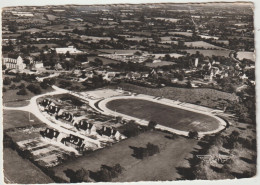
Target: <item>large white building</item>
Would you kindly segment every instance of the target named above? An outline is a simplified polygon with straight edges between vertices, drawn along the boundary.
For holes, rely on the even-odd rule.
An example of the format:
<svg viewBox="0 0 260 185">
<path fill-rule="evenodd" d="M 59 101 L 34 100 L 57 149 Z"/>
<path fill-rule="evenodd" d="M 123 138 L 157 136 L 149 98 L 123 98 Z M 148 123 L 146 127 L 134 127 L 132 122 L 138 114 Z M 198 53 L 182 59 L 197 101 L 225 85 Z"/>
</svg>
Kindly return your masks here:
<svg viewBox="0 0 260 185">
<path fill-rule="evenodd" d="M 73 46 L 69 46 L 65 48 L 55 48 L 57 54 L 66 54 L 68 52 L 71 54 L 77 54 L 82 53 L 84 52 L 77 49 Z"/>
<path fill-rule="evenodd" d="M 6 68 L 9 69 L 14 69 L 21 70 L 25 69 L 26 65 L 26 64 L 23 63 L 23 60 L 20 56 L 16 59 L 10 58 L 3 58 L 3 65 L 6 65 Z"/>
</svg>

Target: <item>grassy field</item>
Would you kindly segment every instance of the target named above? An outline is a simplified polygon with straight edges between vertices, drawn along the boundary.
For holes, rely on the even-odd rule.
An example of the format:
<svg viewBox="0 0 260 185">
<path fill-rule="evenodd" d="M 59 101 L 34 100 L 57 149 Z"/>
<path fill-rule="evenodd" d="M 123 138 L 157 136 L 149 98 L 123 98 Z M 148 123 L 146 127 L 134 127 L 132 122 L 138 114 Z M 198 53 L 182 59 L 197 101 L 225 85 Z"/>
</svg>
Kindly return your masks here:
<svg viewBox="0 0 260 185">
<path fill-rule="evenodd" d="M 181 35 L 189 37 L 191 37 L 193 33 L 189 32 L 169 32 L 170 35 Z"/>
<path fill-rule="evenodd" d="M 4 85 L 3 87 L 7 89 L 7 91 L 5 92 L 3 92 L 3 104 L 8 107 L 14 107 L 25 106 L 29 104 L 29 100 L 34 96 L 35 96 L 35 94 L 31 92 L 27 89 L 26 88 L 27 94 L 28 95 L 19 95 L 15 94 L 20 90 L 18 88 L 13 90 L 8 88 L 14 84 L 17 86 L 20 86 L 23 82 L 25 85 L 25 87 L 30 84 L 30 83 L 23 81 L 22 81 L 18 83 L 11 82 L 13 83 L 11 84 L 12 85 Z M 52 91 L 53 89 L 50 87 L 46 88 L 48 89 L 41 89 L 42 93 L 42 94 L 48 92 Z M 33 84 L 37 84 L 39 83 L 35 83 Z"/>
<path fill-rule="evenodd" d="M 149 67 L 153 68 L 156 67 L 154 68 L 162 66 L 167 66 L 176 64 L 177 63 L 166 61 L 160 61 L 162 62 L 152 63 L 146 63 L 145 65 Z"/>
<path fill-rule="evenodd" d="M 117 86 L 122 88 L 125 90 L 141 94 L 145 94 L 155 96 L 163 96 L 163 97 L 184 102 L 196 104 L 209 107 L 214 108 L 218 106 L 223 103 L 228 103 L 228 101 L 234 101 L 237 99 L 236 95 L 211 89 L 202 89 L 198 88 L 194 89 L 182 88 L 173 87 L 155 88 L 150 88 L 124 83 L 122 83 Z"/>
<path fill-rule="evenodd" d="M 115 60 L 103 57 L 96 56 L 98 57 L 88 57 L 89 62 L 90 61 L 93 61 L 97 58 L 103 61 L 103 65 L 111 64 L 112 63 L 117 64 L 115 63 L 120 63 L 120 62 Z"/>
<path fill-rule="evenodd" d="M 239 60 L 248 59 L 254 61 L 255 61 L 255 56 L 254 52 L 244 52 L 241 51 L 237 52 L 237 57 Z"/>
<path fill-rule="evenodd" d="M 3 110 L 3 128 L 4 130 L 12 128 L 21 127 L 37 125 L 42 124 L 44 123 L 42 122 L 32 114 L 30 114 L 30 119 L 35 121 L 31 122 L 29 120 L 29 114 L 28 112 L 12 110 Z"/>
<path fill-rule="evenodd" d="M 150 101 L 138 99 L 120 99 L 116 100 L 113 100 L 107 103 L 107 108 L 130 116 L 149 121 L 152 120 L 157 122 L 158 124 L 176 129 L 184 131 L 188 131 L 192 130 L 199 131 L 209 131 L 214 130 L 218 128 L 219 124 L 218 120 L 209 116 L 177 108 L 157 103 Z"/>
<path fill-rule="evenodd" d="M 187 53 L 194 54 L 196 54 L 196 51 L 198 51 L 205 56 L 210 56 L 210 57 L 214 55 L 216 56 L 220 56 L 229 57 L 230 50 L 210 50 L 194 49 L 188 49 L 183 51 L 187 51 Z"/>
<path fill-rule="evenodd" d="M 162 180 L 173 180 L 180 177 L 179 176 L 175 168 L 184 165 L 188 165 L 184 161 L 191 151 L 193 151 L 195 146 L 198 142 L 195 140 L 190 140 L 179 136 L 175 139 L 168 139 L 169 134 L 157 131 L 148 131 L 137 136 L 120 142 L 110 147 L 105 148 L 101 150 L 96 151 L 87 155 L 68 162 L 56 167 L 52 168 L 55 172 L 55 176 L 57 176 L 69 182 L 69 178 L 65 175 L 64 170 L 70 169 L 75 170 L 82 168 L 93 171 L 94 172 L 98 170 L 102 164 L 110 166 L 114 165 L 118 163 L 125 168 L 125 171 L 116 179 L 113 181 L 119 181 L 123 182 L 130 181 L 135 181 Z M 158 154 L 143 160 L 132 157 L 133 149 L 130 148 L 130 146 L 135 147 L 143 147 L 149 142 L 159 146 L 161 152 Z"/>
<path fill-rule="evenodd" d="M 188 47 L 200 47 L 206 49 L 218 49 L 222 50 L 221 49 L 223 50 L 224 48 L 216 46 L 212 44 L 206 43 L 208 42 L 200 41 L 196 41 L 192 42 L 185 42 L 185 45 Z"/>
<path fill-rule="evenodd" d="M 29 160 L 21 158 L 17 153 L 17 152 L 9 148 L 4 148 L 3 151 L 3 158 L 4 178 L 4 182 L 6 183 L 10 183 L 15 184 L 13 183 L 24 184 L 42 184 L 53 183 L 55 182 L 51 179 L 29 161 Z"/>
</svg>

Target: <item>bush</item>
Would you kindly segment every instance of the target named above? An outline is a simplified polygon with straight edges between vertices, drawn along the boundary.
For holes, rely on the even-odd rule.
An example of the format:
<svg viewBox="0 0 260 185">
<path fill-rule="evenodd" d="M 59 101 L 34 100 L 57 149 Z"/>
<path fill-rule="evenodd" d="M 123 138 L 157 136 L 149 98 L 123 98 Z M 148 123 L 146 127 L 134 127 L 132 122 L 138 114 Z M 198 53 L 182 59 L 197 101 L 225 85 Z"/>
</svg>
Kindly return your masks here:
<svg viewBox="0 0 260 185">
<path fill-rule="evenodd" d="M 15 75 L 17 76 L 11 80 L 16 83 L 17 83 L 21 81 L 21 77 L 19 75 Z"/>
<path fill-rule="evenodd" d="M 32 84 L 31 84 L 27 86 L 27 89 L 35 94 L 40 94 L 41 92 L 41 90 L 39 86 Z"/>
<path fill-rule="evenodd" d="M 10 85 L 12 81 L 11 80 L 9 77 L 5 77 L 3 81 L 3 84 L 6 85 Z"/>
<path fill-rule="evenodd" d="M 25 84 L 23 83 L 21 83 L 19 87 L 18 85 L 18 88 L 21 89 L 25 88 Z"/>
<path fill-rule="evenodd" d="M 72 85 L 70 81 L 61 80 L 59 83 L 60 87 L 63 88 L 67 88 L 71 86 Z"/>
<path fill-rule="evenodd" d="M 19 95 L 27 95 L 27 92 L 25 88 L 20 89 L 16 94 Z"/>
<path fill-rule="evenodd" d="M 55 78 L 47 78 L 43 80 L 43 82 L 51 86 L 55 84 L 56 80 Z"/>
<path fill-rule="evenodd" d="M 14 84 L 13 84 L 8 88 L 14 90 L 18 87 Z"/>
<path fill-rule="evenodd" d="M 131 124 L 130 122 L 126 124 L 119 128 L 123 130 L 122 133 L 124 135 L 127 137 L 131 137 L 136 136 L 140 133 L 140 129 L 138 125 L 134 123 Z"/>
<path fill-rule="evenodd" d="M 49 86 L 47 83 L 43 82 L 41 82 L 40 85 L 42 89 L 47 89 Z"/>
<path fill-rule="evenodd" d="M 197 139 L 198 137 L 198 132 L 196 131 L 189 131 L 188 136 L 189 138 L 193 138 Z"/>
</svg>

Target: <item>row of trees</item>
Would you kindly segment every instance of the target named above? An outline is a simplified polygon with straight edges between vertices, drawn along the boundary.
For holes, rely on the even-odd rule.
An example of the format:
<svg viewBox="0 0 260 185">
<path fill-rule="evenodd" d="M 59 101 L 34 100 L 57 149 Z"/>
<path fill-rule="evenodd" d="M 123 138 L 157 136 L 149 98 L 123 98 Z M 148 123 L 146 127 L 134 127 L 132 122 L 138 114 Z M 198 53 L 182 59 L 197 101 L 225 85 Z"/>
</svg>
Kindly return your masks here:
<svg viewBox="0 0 260 185">
<path fill-rule="evenodd" d="M 118 163 L 111 167 L 106 165 L 101 165 L 100 170 L 99 170 L 96 172 L 88 171 L 83 168 L 80 169 L 75 171 L 68 169 L 65 171 L 66 175 L 70 178 L 70 182 L 72 183 L 89 182 L 93 182 L 94 179 L 97 182 L 111 182 L 113 178 L 115 178 L 119 176 L 124 170 L 124 168 Z"/>
</svg>

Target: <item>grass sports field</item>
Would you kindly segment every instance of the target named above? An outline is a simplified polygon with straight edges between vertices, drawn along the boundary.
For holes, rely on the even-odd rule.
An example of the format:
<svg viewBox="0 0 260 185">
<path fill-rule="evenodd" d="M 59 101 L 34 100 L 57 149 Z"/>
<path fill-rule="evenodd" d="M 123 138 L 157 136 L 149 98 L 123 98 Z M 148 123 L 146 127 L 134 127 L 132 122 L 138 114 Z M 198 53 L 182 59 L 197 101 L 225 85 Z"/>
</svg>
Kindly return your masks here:
<svg viewBox="0 0 260 185">
<path fill-rule="evenodd" d="M 157 122 L 158 124 L 176 129 L 184 131 L 188 131 L 193 130 L 200 132 L 211 131 L 217 129 L 219 125 L 219 121 L 212 117 L 206 115 L 177 108 L 166 105 L 161 104 L 150 101 L 138 99 L 118 99 L 110 101 L 106 104 L 107 108 L 136 118 L 143 119 L 148 121 L 152 120 Z"/>
</svg>

